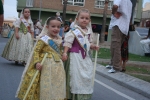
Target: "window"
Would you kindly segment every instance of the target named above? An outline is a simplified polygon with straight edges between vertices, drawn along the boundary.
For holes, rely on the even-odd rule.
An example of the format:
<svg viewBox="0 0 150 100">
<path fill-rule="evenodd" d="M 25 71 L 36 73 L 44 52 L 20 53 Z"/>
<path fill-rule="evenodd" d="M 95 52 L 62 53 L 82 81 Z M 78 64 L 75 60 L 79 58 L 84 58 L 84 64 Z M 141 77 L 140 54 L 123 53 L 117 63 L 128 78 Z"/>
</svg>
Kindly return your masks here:
<svg viewBox="0 0 150 100">
<path fill-rule="evenodd" d="M 68 0 L 67 3 L 68 5 L 79 6 L 84 6 L 84 1 L 86 0 Z M 63 0 L 62 1 L 63 3 Z"/>
<path fill-rule="evenodd" d="M 33 0 L 26 0 L 26 7 L 33 7 Z"/>
<path fill-rule="evenodd" d="M 95 7 L 97 8 L 104 9 L 105 4 L 105 0 L 95 0 Z M 108 9 L 111 10 L 113 5 L 113 0 L 109 0 Z"/>
</svg>

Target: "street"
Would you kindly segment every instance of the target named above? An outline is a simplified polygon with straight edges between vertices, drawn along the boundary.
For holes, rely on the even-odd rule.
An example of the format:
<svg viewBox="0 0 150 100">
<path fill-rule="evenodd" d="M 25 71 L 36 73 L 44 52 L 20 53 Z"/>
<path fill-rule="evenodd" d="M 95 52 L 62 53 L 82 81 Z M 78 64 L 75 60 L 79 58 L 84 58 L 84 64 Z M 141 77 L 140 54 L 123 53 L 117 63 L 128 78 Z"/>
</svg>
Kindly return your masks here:
<svg viewBox="0 0 150 100">
<path fill-rule="evenodd" d="M 96 75 L 96 76 L 94 88 L 94 92 L 92 98 L 92 100 L 149 100 L 149 99 L 133 91 L 113 82 L 113 80 L 108 80 L 108 79 L 97 74 Z M 24 66 L 22 65 L 15 65 L 14 62 L 8 61 L 1 57 L 0 58 L 0 100 L 17 100 L 19 99 L 15 98 L 15 94 L 19 84 L 23 70 L 24 70 Z M 8 39 L 0 37 L 0 54 L 1 54 L 6 43 Z"/>
</svg>

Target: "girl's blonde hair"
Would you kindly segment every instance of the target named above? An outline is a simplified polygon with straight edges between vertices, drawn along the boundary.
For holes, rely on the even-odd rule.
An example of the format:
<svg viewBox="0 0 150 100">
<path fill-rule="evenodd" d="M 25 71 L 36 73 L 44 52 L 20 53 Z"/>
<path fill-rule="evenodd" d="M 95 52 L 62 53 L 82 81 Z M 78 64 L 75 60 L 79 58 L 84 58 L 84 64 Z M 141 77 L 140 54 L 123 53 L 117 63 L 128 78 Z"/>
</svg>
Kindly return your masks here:
<svg viewBox="0 0 150 100">
<path fill-rule="evenodd" d="M 88 9 L 82 8 L 84 9 L 80 9 L 78 12 L 77 16 L 76 16 L 77 18 L 80 14 L 80 13 L 84 12 L 85 13 L 89 13 L 90 18 L 91 16 L 90 11 Z"/>
</svg>

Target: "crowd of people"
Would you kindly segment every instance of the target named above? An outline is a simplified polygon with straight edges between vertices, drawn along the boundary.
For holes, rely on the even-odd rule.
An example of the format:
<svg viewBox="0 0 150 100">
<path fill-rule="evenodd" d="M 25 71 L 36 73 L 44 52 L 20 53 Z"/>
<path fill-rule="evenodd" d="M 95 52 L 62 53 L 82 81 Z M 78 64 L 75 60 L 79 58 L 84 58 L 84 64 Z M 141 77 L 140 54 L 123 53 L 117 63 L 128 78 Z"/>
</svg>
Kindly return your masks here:
<svg viewBox="0 0 150 100">
<path fill-rule="evenodd" d="M 90 11 L 86 9 L 80 9 L 77 14 L 73 22 L 71 18 L 68 23 L 63 23 L 62 19 L 59 12 L 56 13 L 56 16 L 52 16 L 47 19 L 43 27 L 40 20 L 38 20 L 34 23 L 32 22 L 29 8 L 24 8 L 21 13 L 20 18 L 14 22 L 15 31 L 10 38 L 7 43 L 1 56 L 6 59 L 11 61 L 15 61 L 16 64 L 21 63 L 25 66 L 21 79 L 21 81 L 16 94 L 16 97 L 22 100 L 24 99 L 26 94 L 26 100 L 65 100 L 63 99 L 72 100 L 90 100 L 92 95 L 93 91 L 94 68 L 89 52 L 92 50 L 98 51 L 100 46 L 96 46 L 93 42 L 94 39 L 91 24 L 91 20 Z M 117 71 L 125 72 L 125 64 L 128 59 L 128 41 L 129 37 L 128 34 L 132 8 L 132 4 L 130 0 L 114 0 L 114 5 L 112 9 L 112 15 L 110 25 L 110 29 L 112 29 L 111 44 L 111 55 L 112 57 L 110 65 L 105 67 L 110 68 L 109 73 L 113 73 Z M 37 70 L 40 70 L 34 80 L 33 79 L 34 75 Z M 34 42 L 34 38 L 36 38 L 36 42 Z M 30 84 L 32 80 L 33 84 Z M 31 86 L 28 92 L 27 90 Z M 47 55 L 45 59 L 46 53 Z M 42 63 L 40 62 L 45 61 Z"/>
<path fill-rule="evenodd" d="M 4 23 L 2 27 L 1 34 L 1 36 L 6 38 L 10 38 L 14 33 L 15 28 L 14 25 L 12 26 L 11 27 L 8 22 L 8 24 L 6 23 Z"/>
<path fill-rule="evenodd" d="M 11 61 L 15 61 L 16 64 L 21 63 L 25 65 L 25 67 L 20 84 L 17 91 L 16 95 L 19 99 L 23 99 L 28 88 L 36 70 L 39 70 L 40 72 L 34 81 L 34 83 L 29 91 L 28 96 L 27 94 L 27 99 L 33 98 L 35 100 L 64 100 L 65 98 L 70 99 L 79 100 L 84 99 L 88 100 L 91 98 L 93 91 L 93 86 L 92 82 L 93 78 L 93 64 L 89 54 L 89 50 L 97 50 L 100 48 L 93 44 L 92 43 L 92 30 L 90 16 L 90 12 L 86 9 L 81 9 L 78 13 L 72 26 L 74 28 L 70 28 L 72 20 L 71 18 L 69 24 L 66 23 L 64 24 L 58 12 L 56 15 L 58 16 L 52 16 L 47 19 L 43 27 L 38 19 L 36 23 L 32 22 L 29 8 L 24 8 L 21 13 L 20 18 L 14 22 L 15 31 L 8 41 L 3 51 L 2 56 L 4 58 Z M 42 66 L 41 62 L 44 57 L 45 53 L 48 54 Z M 36 35 L 36 41 L 34 44 L 34 35 Z M 63 33 L 59 33 L 62 27 Z M 76 83 L 80 81 L 80 85 Z"/>
</svg>

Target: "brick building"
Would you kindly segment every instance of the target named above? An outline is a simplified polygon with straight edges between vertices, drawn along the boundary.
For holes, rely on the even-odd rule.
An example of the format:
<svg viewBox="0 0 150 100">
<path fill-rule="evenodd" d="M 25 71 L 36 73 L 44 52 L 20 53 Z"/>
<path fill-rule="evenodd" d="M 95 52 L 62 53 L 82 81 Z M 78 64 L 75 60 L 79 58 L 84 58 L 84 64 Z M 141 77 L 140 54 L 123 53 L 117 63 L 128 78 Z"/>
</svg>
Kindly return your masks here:
<svg viewBox="0 0 150 100">
<path fill-rule="evenodd" d="M 47 18 L 51 16 L 55 16 L 56 14 L 56 12 L 60 12 L 62 17 L 63 5 L 63 0 L 16 0 L 18 1 L 17 6 L 17 12 L 18 10 L 19 14 L 24 7 L 29 7 L 31 11 L 31 15 L 33 20 L 38 19 L 40 14 L 40 19 L 42 19 L 42 23 L 44 23 Z M 99 29 L 101 28 L 103 17 L 102 19 L 103 15 L 104 4 L 105 0 L 68 0 L 66 15 L 66 20 L 69 20 L 70 18 L 74 19 L 78 10 L 82 8 L 84 8 L 89 9 L 91 13 L 91 17 L 92 23 L 93 24 L 99 25 Z M 135 14 L 134 19 L 135 23 L 140 23 L 142 8 L 142 0 L 138 0 L 136 9 L 135 10 Z M 109 25 L 111 13 L 111 9 L 113 5 L 113 0 L 108 0 L 110 1 L 108 7 L 108 12 L 106 25 Z M 41 9 L 41 15 L 40 12 L 40 7 Z M 135 0 L 130 0 L 133 1 Z"/>
<path fill-rule="evenodd" d="M 30 7 L 31 13 L 33 19 L 38 19 L 39 17 L 40 5 L 42 9 L 41 10 L 41 14 L 40 18 L 43 20 L 43 24 L 45 22 L 46 18 L 48 18 L 50 16 L 55 16 L 56 14 L 56 12 L 60 12 L 62 16 L 63 4 L 63 0 L 18 0 L 17 11 L 20 12 L 21 12 L 21 10 L 25 7 Z M 103 23 L 102 22 L 102 16 L 104 5 L 104 1 L 106 0 L 68 0 L 67 10 L 66 15 L 67 13 L 66 18 L 66 20 L 69 20 L 69 18 L 73 18 L 74 19 L 76 14 L 78 10 L 82 8 L 86 8 L 90 10 L 92 18 L 92 23 L 99 24 Z M 108 16 L 110 20 L 111 9 L 113 4 L 113 0 L 110 0 L 109 6 L 108 9 L 109 9 L 108 12 Z M 109 20 L 107 22 L 107 24 L 109 24 Z"/>
<path fill-rule="evenodd" d="M 63 0 L 17 0 L 18 2 L 17 7 L 17 11 L 20 12 L 25 7 L 30 7 L 31 11 L 32 18 L 34 19 L 38 19 L 39 17 L 39 15 L 40 7 L 42 8 L 41 11 L 41 17 L 40 17 L 43 21 L 43 24 L 47 17 L 51 16 L 55 16 L 56 14 L 56 12 L 60 12 L 62 15 L 63 5 Z M 92 23 L 98 24 L 102 24 L 102 16 L 104 5 L 104 1 L 106 0 L 68 0 L 67 11 L 66 20 L 68 20 L 70 18 L 74 18 L 78 10 L 82 8 L 86 8 L 90 10 L 92 18 Z M 140 22 L 141 12 L 142 9 L 139 8 L 142 8 L 142 2 L 143 1 L 139 0 L 137 4 L 138 7 L 135 19 L 136 22 Z M 110 19 L 111 9 L 113 4 L 113 0 L 110 0 L 108 8 L 108 17 L 107 24 L 109 24 Z"/>
</svg>

